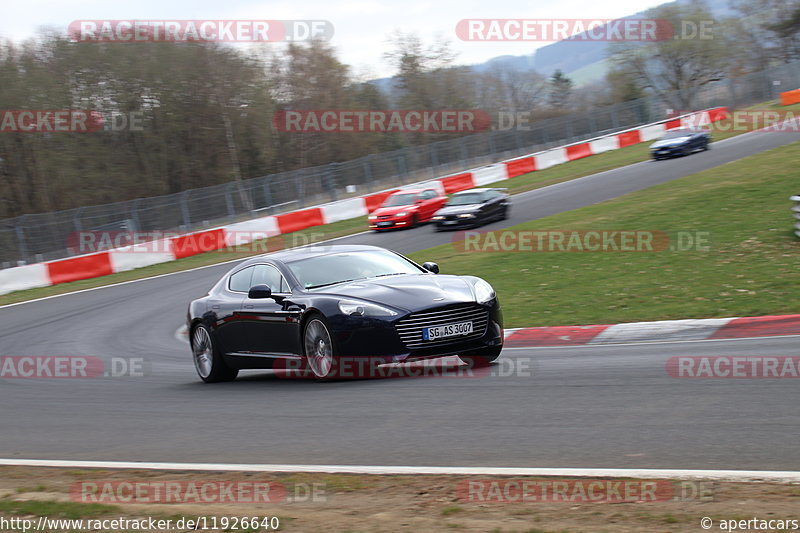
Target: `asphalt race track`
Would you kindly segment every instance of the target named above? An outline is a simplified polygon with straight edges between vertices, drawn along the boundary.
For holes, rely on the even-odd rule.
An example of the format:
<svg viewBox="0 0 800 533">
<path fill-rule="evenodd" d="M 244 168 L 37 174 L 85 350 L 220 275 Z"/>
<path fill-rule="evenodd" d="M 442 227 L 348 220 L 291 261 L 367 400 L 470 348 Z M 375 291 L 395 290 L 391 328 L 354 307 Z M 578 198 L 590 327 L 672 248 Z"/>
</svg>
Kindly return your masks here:
<svg viewBox="0 0 800 533">
<path fill-rule="evenodd" d="M 246 372 L 234 383 L 204 385 L 195 374 L 187 344 L 175 336 L 190 300 L 201 295 L 229 268 L 228 264 L 0 308 L 0 355 L 84 355 L 105 358 L 142 358 L 145 377 L 74 379 L 0 379 L 0 457 L 92 460 L 315 464 L 800 470 L 795 379 L 692 380 L 669 377 L 664 365 L 670 357 L 681 355 L 762 355 L 795 356 L 800 352 L 800 337 L 605 346 L 507 349 L 490 375 L 479 377 L 408 377 L 323 383 L 283 379 L 268 372 Z M 511 219 L 486 227 L 495 229 L 602 201 L 797 140 L 798 134 L 754 133 L 713 144 L 711 151 L 669 161 L 641 163 L 515 196 Z M 448 242 L 453 236 L 425 226 L 411 230 L 348 237 L 339 241 L 378 244 L 404 253 Z"/>
</svg>

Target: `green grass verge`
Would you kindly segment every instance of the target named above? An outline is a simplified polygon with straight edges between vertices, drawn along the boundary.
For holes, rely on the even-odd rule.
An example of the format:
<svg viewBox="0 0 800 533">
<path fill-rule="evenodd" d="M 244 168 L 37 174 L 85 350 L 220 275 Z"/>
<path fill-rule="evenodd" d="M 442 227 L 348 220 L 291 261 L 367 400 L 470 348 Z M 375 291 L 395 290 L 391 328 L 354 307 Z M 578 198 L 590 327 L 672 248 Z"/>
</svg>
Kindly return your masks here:
<svg viewBox="0 0 800 533">
<path fill-rule="evenodd" d="M 20 516 L 43 516 L 53 518 L 77 519 L 84 518 L 92 518 L 120 511 L 119 507 L 111 505 L 52 501 L 30 501 L 0 500 L 0 514 Z"/>
<path fill-rule="evenodd" d="M 367 226 L 366 216 L 281 236 L 269 242 L 258 242 L 251 246 L 249 251 L 221 250 L 97 278 L 89 279 L 47 287 L 17 291 L 0 296 L 0 305 L 4 305 L 51 296 L 161 275 L 248 257 L 284 246 L 301 245 L 354 234 L 366 230 Z M 508 188 L 509 194 L 517 194 L 643 161 L 649 158 L 649 146 L 652 142 L 649 141 L 607 152 L 487 185 Z M 722 132 L 713 134 L 716 141 L 745 132 Z M 761 104 L 752 108 L 763 109 L 771 104 Z M 800 105 L 781 108 L 789 111 L 796 107 L 800 110 Z"/>
<path fill-rule="evenodd" d="M 800 143 L 795 143 L 599 204 L 515 226 L 512 230 L 659 230 L 667 232 L 708 232 L 710 247 L 709 251 L 613 252 L 499 252 L 463 253 L 450 244 L 410 254 L 416 261 L 436 260 L 444 273 L 478 275 L 493 284 L 501 298 L 507 327 L 612 323 L 666 319 L 762 315 L 800 312 L 800 241 L 793 236 L 789 196 L 798 193 L 797 162 L 800 158 Z"/>
</svg>

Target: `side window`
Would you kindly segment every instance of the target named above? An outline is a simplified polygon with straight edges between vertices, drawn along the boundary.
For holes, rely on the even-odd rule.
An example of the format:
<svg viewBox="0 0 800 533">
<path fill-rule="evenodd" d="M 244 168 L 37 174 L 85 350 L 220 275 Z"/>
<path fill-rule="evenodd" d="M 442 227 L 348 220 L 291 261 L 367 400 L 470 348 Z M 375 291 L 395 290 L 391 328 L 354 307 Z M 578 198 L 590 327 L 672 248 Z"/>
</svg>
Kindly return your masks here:
<svg viewBox="0 0 800 533">
<path fill-rule="evenodd" d="M 438 197 L 437 192 L 431 189 L 429 189 L 424 191 L 423 190 L 422 197 L 425 199 L 432 199 Z"/>
<path fill-rule="evenodd" d="M 251 282 L 251 286 L 263 284 L 268 285 L 273 292 L 278 293 L 289 292 L 288 287 L 280 272 L 274 267 L 270 265 L 255 265 Z"/>
<path fill-rule="evenodd" d="M 254 267 L 248 267 L 234 274 L 230 277 L 228 287 L 230 291 L 244 292 L 248 292 L 251 286 L 251 280 L 254 271 Z"/>
</svg>

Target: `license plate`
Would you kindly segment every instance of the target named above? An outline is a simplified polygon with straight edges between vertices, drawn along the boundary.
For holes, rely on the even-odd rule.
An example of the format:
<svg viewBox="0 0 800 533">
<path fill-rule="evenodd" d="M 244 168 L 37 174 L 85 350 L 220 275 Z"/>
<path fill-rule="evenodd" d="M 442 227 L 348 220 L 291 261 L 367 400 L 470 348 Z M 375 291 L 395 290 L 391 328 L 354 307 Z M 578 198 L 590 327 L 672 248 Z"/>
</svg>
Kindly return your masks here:
<svg viewBox="0 0 800 533">
<path fill-rule="evenodd" d="M 392 225 L 394 223 L 390 222 L 378 222 L 377 225 L 379 227 L 388 227 Z"/>
<path fill-rule="evenodd" d="M 442 223 L 446 225 L 451 225 L 456 223 L 456 221 L 452 220 L 447 220 Z"/>
<path fill-rule="evenodd" d="M 428 328 L 423 328 L 423 340 L 435 340 L 441 338 L 471 334 L 473 330 L 473 322 L 464 322 Z"/>
</svg>

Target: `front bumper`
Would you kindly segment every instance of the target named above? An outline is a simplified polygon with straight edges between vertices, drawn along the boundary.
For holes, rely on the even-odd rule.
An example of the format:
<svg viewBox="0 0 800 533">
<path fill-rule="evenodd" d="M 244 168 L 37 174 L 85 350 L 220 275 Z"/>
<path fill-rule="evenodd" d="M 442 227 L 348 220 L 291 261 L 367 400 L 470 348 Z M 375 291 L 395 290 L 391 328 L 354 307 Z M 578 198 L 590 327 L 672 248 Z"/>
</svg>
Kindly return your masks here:
<svg viewBox="0 0 800 533">
<path fill-rule="evenodd" d="M 409 216 L 404 218 L 400 218 L 378 219 L 369 221 L 369 225 L 370 229 L 379 231 L 403 228 L 411 226 L 411 220 Z"/>
<path fill-rule="evenodd" d="M 419 311 L 389 320 L 365 317 L 356 319 L 352 317 L 339 317 L 331 323 L 337 353 L 344 358 L 366 358 L 383 364 L 414 359 L 424 359 L 476 352 L 488 348 L 498 348 L 503 346 L 503 323 L 502 314 L 497 298 L 486 304 L 454 304 Z M 469 335 L 426 341 L 422 339 L 422 328 L 456 323 L 468 320 L 473 321 L 474 328 L 481 328 Z M 423 317 L 428 313 L 441 313 L 440 317 L 428 320 Z M 468 312 L 468 305 L 476 311 L 473 315 Z M 485 320 L 480 320 L 481 314 Z"/>
<path fill-rule="evenodd" d="M 456 215 L 447 215 L 444 219 L 434 220 L 436 230 L 443 229 L 455 229 L 474 226 L 478 220 L 477 216 L 469 217 L 459 217 Z"/>
<path fill-rule="evenodd" d="M 664 147 L 651 150 L 651 155 L 653 159 L 657 159 L 675 157 L 682 155 L 687 148 L 685 145 L 680 145 L 678 146 Z"/>
</svg>

